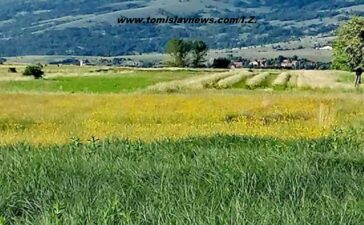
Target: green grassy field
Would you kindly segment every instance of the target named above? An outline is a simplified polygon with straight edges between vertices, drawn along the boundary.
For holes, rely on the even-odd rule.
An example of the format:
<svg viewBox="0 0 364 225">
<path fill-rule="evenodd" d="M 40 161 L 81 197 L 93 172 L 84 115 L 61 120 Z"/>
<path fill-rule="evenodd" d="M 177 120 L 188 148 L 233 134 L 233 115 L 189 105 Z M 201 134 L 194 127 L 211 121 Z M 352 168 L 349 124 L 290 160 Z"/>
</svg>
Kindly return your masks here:
<svg viewBox="0 0 364 225">
<path fill-rule="evenodd" d="M 8 73 L 6 65 L 0 67 L 0 225 L 152 224 L 266 224 L 272 225 L 341 224 L 362 225 L 364 220 L 364 150 L 363 89 L 355 90 L 352 86 L 352 73 L 337 71 L 269 71 L 255 70 L 251 72 L 244 70 L 223 71 L 219 70 L 137 70 L 122 68 L 74 67 L 45 67 L 46 79 L 36 80 L 20 76 L 25 66 L 17 65 L 18 74 Z M 281 81 L 279 88 L 274 88 L 273 82 Z M 219 82 L 225 80 L 225 86 L 218 86 Z M 288 72 L 290 79 L 283 79 Z M 253 83 L 248 89 L 247 82 Z"/>
<path fill-rule="evenodd" d="M 144 224 L 293 224 L 362 224 L 364 217 L 364 164 L 363 143 L 354 138 L 356 134 L 348 132 L 344 137 L 340 131 L 327 138 L 315 140 L 284 141 L 277 139 L 229 136 L 216 136 L 209 138 L 194 138 L 177 141 L 165 141 L 149 143 L 124 141 L 93 141 L 83 144 L 75 140 L 73 144 L 40 148 L 21 144 L 0 148 L 0 212 L 2 224 Z"/>
<path fill-rule="evenodd" d="M 21 76 L 26 66 L 21 64 L 14 65 L 4 65 L 0 66 L 0 92 L 47 92 L 84 93 L 122 93 L 148 90 L 161 91 L 179 91 L 203 86 L 202 87 L 210 89 L 222 89 L 216 85 L 225 78 L 219 75 L 229 70 L 203 69 L 180 69 L 172 68 L 163 70 L 159 69 L 139 69 L 106 67 L 48 66 L 44 68 L 45 75 L 44 79 L 36 80 L 29 77 Z M 335 71 L 313 71 L 297 70 L 295 71 L 288 71 L 291 75 L 289 80 L 282 84 L 282 90 L 289 89 L 298 89 L 302 90 L 319 89 L 331 89 L 334 91 L 354 91 L 354 87 L 353 82 L 354 76 L 351 72 Z M 252 87 L 248 87 L 246 84 L 251 77 L 245 77 L 236 81 L 229 85 L 228 89 L 265 89 L 269 90 L 274 88 L 272 85 L 279 75 L 286 71 L 278 70 L 253 70 L 252 74 L 255 76 L 265 72 L 270 72 L 270 75 Z M 231 70 L 229 76 L 233 76 L 236 73 L 247 72 L 247 68 L 240 70 Z M 17 73 L 10 73 L 7 71 L 9 67 L 16 67 Z"/>
<path fill-rule="evenodd" d="M 47 78 L 40 80 L 15 80 L 0 81 L 0 90 L 7 91 L 24 91 L 47 92 L 72 92 L 101 93 L 108 93 L 131 92 L 146 88 L 148 86 L 155 84 L 159 82 L 175 80 L 187 78 L 196 75 L 196 72 L 182 71 L 157 72 L 149 71 L 142 71 L 135 73 L 131 72 L 121 73 L 120 74 L 116 73 L 99 74 L 94 75 L 89 73 L 83 76 L 64 76 L 62 73 L 54 77 Z"/>
</svg>

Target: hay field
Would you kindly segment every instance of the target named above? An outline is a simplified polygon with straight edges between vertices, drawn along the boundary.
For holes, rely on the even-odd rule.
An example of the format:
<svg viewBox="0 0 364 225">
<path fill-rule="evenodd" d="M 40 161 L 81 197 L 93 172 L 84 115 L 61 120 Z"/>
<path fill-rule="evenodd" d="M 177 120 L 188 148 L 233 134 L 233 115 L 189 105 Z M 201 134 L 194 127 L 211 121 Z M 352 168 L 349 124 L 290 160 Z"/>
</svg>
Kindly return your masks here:
<svg viewBox="0 0 364 225">
<path fill-rule="evenodd" d="M 155 85 L 150 86 L 149 90 L 157 92 L 172 92 L 207 89 L 253 89 L 281 90 L 319 90 L 346 91 L 355 91 L 353 83 L 354 78 L 354 74 L 352 73 L 340 71 L 320 71 L 298 70 L 289 71 L 273 70 L 257 70 L 238 69 L 227 72 L 221 72 L 205 75 L 202 80 L 194 78 L 183 79 L 178 81 L 166 82 L 159 83 Z M 362 88 L 360 89 L 356 89 L 356 91 L 363 90 Z"/>
<path fill-rule="evenodd" d="M 203 69 L 199 70 L 179 69 L 157 70 L 64 66 L 60 67 L 52 66 L 45 67 L 46 77 L 42 80 L 34 80 L 22 77 L 20 72 L 26 68 L 22 65 L 16 65 L 17 73 L 10 73 L 5 70 L 11 65 L 2 65 L 0 69 L 0 144 L 10 144 L 24 141 L 35 144 L 66 144 L 73 138 L 85 140 L 95 137 L 102 139 L 109 138 L 122 138 L 148 140 L 148 141 L 166 138 L 178 139 L 193 136 L 211 136 L 217 134 L 250 135 L 262 137 L 267 136 L 286 139 L 303 138 L 317 138 L 327 135 L 335 127 L 345 123 L 352 116 L 355 120 L 361 112 L 360 99 L 360 90 L 354 90 L 351 86 L 350 73 L 335 71 L 300 71 L 254 70 L 239 69 L 227 71 Z M 316 96 L 320 89 L 329 88 L 332 93 L 328 96 Z M 345 96 L 343 90 L 351 92 L 354 100 Z M 342 103 L 349 101 L 348 108 L 342 109 Z M 335 92 L 342 92 L 343 96 L 337 99 Z M 305 96 L 307 88 L 312 91 Z M 349 114 L 342 115 L 341 109 Z"/>
<path fill-rule="evenodd" d="M 38 92 L 46 93 L 53 92 L 76 93 L 119 93 L 132 92 L 144 89 L 149 86 L 161 82 L 184 79 L 206 74 L 207 71 L 182 70 L 173 68 L 166 70 L 149 70 L 125 68 L 95 67 L 63 66 L 59 67 L 55 66 L 50 66 L 44 67 L 45 74 L 44 79 L 39 80 L 35 80 L 31 78 L 22 76 L 25 66 L 21 65 L 4 65 L 0 67 L 0 92 Z M 9 67 L 15 67 L 18 72 L 14 73 L 8 72 Z"/>
<path fill-rule="evenodd" d="M 44 80 L 38 81 L 21 75 L 26 65 L 19 64 L 9 65 L 0 65 L 0 91 L 13 92 L 40 92 L 56 92 L 77 93 L 81 92 L 92 93 L 116 93 L 140 91 L 165 93 L 178 92 L 188 92 L 197 90 L 216 89 L 255 89 L 284 91 L 285 90 L 327 90 L 351 92 L 356 91 L 353 84 L 354 78 L 353 73 L 338 71 L 314 71 L 300 70 L 286 71 L 278 70 L 238 69 L 232 70 L 206 69 L 171 68 L 161 69 L 127 68 L 63 66 L 59 67 L 50 65 L 44 67 L 45 75 Z M 11 73 L 7 70 L 11 67 L 16 67 L 17 73 Z M 359 91 L 363 91 L 362 87 Z"/>
</svg>

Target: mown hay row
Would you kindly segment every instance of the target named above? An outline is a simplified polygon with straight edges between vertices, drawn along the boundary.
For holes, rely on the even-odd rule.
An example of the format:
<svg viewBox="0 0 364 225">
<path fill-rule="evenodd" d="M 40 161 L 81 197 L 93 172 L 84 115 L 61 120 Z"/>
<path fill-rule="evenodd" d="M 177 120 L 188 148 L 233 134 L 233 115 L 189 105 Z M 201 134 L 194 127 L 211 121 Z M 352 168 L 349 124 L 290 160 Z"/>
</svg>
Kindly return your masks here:
<svg viewBox="0 0 364 225">
<path fill-rule="evenodd" d="M 193 86 L 198 85 L 198 84 L 203 86 L 204 87 L 212 87 L 221 80 L 236 75 L 237 72 L 225 72 L 223 73 L 219 73 L 211 75 L 204 77 L 199 78 L 201 79 L 195 79 L 190 82 L 186 82 L 187 88 L 189 88 L 191 84 Z"/>
<path fill-rule="evenodd" d="M 246 84 L 247 87 L 251 89 L 254 89 L 259 87 L 270 75 L 270 73 L 269 72 L 265 72 L 260 74 L 256 76 L 255 76 L 247 81 Z"/>
<path fill-rule="evenodd" d="M 233 72 L 229 71 L 230 72 L 217 73 L 206 75 L 196 78 L 197 77 L 190 78 L 183 80 L 168 82 L 163 82 L 152 86 L 148 88 L 148 89 L 152 91 L 163 92 L 176 92 L 181 90 L 200 89 L 206 88 L 209 87 L 213 87 L 218 81 L 234 75 L 237 73 Z"/>
<path fill-rule="evenodd" d="M 297 87 L 298 78 L 299 74 L 297 73 L 291 73 L 291 76 L 287 84 L 288 87 L 293 88 L 293 87 Z"/>
<path fill-rule="evenodd" d="M 282 73 L 274 80 L 272 84 L 273 88 L 278 89 L 285 89 L 287 87 L 287 83 L 288 83 L 291 77 L 291 74 L 287 72 L 284 72 Z"/>
<path fill-rule="evenodd" d="M 249 78 L 253 76 L 254 74 L 250 72 L 246 71 L 242 71 L 237 74 L 226 78 L 221 80 L 217 83 L 217 87 L 220 88 L 231 88 L 233 85 L 238 83 L 242 81 L 246 78 Z"/>
<path fill-rule="evenodd" d="M 162 82 L 154 85 L 147 88 L 147 90 L 155 92 L 166 92 L 170 93 L 172 92 L 176 92 L 182 89 L 181 81 L 174 81 L 170 82 Z"/>
</svg>

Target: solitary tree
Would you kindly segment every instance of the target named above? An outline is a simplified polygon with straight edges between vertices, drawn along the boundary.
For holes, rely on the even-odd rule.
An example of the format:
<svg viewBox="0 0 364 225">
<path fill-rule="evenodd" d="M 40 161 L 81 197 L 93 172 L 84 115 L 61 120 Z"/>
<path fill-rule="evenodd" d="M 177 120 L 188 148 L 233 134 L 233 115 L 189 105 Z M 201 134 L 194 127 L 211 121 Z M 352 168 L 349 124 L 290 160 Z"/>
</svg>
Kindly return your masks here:
<svg viewBox="0 0 364 225">
<path fill-rule="evenodd" d="M 337 37 L 334 42 L 333 49 L 334 49 L 333 56 L 332 69 L 338 69 L 352 71 L 355 67 L 364 65 L 364 17 L 355 17 L 345 24 L 340 27 L 337 32 Z"/>
<path fill-rule="evenodd" d="M 26 76 L 32 76 L 36 79 L 38 79 L 43 78 L 44 72 L 42 71 L 42 67 L 39 65 L 31 65 L 26 67 L 24 72 L 23 75 Z"/>
<path fill-rule="evenodd" d="M 173 39 L 169 41 L 166 46 L 166 53 L 170 55 L 172 57 L 172 61 L 169 61 L 168 64 L 172 66 L 181 67 L 183 67 L 187 65 L 187 57 L 189 52 L 191 48 L 190 43 L 180 39 Z"/>
<path fill-rule="evenodd" d="M 191 43 L 192 63 L 192 66 L 195 67 L 200 67 L 203 61 L 204 63 L 206 54 L 207 54 L 208 48 L 205 42 L 201 41 L 194 41 L 192 42 Z"/>
</svg>

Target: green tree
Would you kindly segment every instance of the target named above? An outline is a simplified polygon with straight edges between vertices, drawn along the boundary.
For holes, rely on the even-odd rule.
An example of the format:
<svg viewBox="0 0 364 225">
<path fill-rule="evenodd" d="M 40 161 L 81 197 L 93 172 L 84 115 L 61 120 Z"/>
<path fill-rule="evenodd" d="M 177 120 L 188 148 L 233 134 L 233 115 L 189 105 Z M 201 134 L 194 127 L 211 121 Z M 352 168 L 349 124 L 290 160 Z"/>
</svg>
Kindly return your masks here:
<svg viewBox="0 0 364 225">
<path fill-rule="evenodd" d="M 214 68 L 228 68 L 229 64 L 230 66 L 231 60 L 227 58 L 216 58 L 218 59 L 214 59 L 212 66 Z"/>
<path fill-rule="evenodd" d="M 32 76 L 36 79 L 39 79 L 43 77 L 44 73 L 42 70 L 42 67 L 39 65 L 31 65 L 26 67 L 24 72 L 23 75 L 26 76 Z"/>
<path fill-rule="evenodd" d="M 364 65 L 364 17 L 355 17 L 345 24 L 340 27 L 337 32 L 337 37 L 333 45 L 334 52 L 333 53 L 333 59 L 332 68 L 335 69 L 345 70 L 352 71 L 355 67 Z"/>
<path fill-rule="evenodd" d="M 170 55 L 172 59 L 173 60 L 168 62 L 169 66 L 183 67 L 187 65 L 187 58 L 188 54 L 190 51 L 191 47 L 189 42 L 179 39 L 173 39 L 169 41 L 166 46 L 166 53 Z"/>
<path fill-rule="evenodd" d="M 202 62 L 206 61 L 205 60 L 205 56 L 207 55 L 208 47 L 205 42 L 201 41 L 195 41 L 191 42 L 192 63 L 192 66 L 195 67 L 200 67 Z"/>
<path fill-rule="evenodd" d="M 4 64 L 7 60 L 5 58 L 1 58 L 0 56 L 0 64 Z"/>
</svg>

